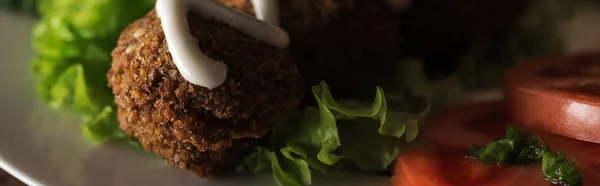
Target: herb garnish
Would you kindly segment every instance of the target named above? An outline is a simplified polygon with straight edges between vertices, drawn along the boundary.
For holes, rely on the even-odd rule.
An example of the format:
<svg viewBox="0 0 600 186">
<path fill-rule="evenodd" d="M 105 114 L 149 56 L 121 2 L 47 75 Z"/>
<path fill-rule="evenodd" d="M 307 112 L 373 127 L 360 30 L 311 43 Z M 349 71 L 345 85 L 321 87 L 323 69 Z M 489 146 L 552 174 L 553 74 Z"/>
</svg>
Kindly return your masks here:
<svg viewBox="0 0 600 186">
<path fill-rule="evenodd" d="M 470 148 L 467 156 L 478 160 L 485 164 L 502 165 L 512 166 L 513 165 L 525 165 L 541 163 L 542 167 L 542 172 L 546 180 L 550 182 L 567 186 L 578 186 L 583 185 L 583 178 L 578 169 L 577 163 L 573 160 L 567 160 L 565 153 L 559 152 L 552 152 L 548 146 L 539 138 L 535 136 L 527 136 L 522 133 L 515 127 L 512 126 L 507 129 L 505 138 L 497 139 L 484 146 L 474 146 Z"/>
</svg>

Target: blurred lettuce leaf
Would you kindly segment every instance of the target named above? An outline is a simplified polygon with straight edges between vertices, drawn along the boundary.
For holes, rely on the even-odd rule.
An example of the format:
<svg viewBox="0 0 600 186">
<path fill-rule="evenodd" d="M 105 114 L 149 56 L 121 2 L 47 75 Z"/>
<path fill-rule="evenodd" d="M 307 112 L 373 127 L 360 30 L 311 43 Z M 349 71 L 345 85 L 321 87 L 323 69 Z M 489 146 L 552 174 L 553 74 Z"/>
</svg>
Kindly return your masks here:
<svg viewBox="0 0 600 186">
<path fill-rule="evenodd" d="M 241 164 L 237 169 L 237 171 L 241 171 L 245 170 L 252 173 L 256 173 L 261 172 L 267 170 L 271 168 L 271 157 L 272 153 L 269 149 L 262 147 L 259 146 L 255 148 L 254 147 L 253 151 L 244 157 L 243 162 L 246 164 Z"/>
<path fill-rule="evenodd" d="M 458 69 L 454 77 L 459 78 L 465 89 L 484 89 L 501 87 L 504 79 L 504 73 L 511 67 L 523 61 L 523 59 L 539 57 L 547 55 L 556 55 L 565 53 L 567 49 L 564 40 L 564 33 L 565 23 L 573 17 L 576 7 L 576 1 L 554 0 L 530 0 L 529 8 L 522 19 L 505 35 L 494 37 L 477 44 L 459 65 Z"/>
<path fill-rule="evenodd" d="M 123 132 L 119 130 L 118 125 L 113 124 L 117 122 L 116 119 L 116 113 L 113 107 L 107 106 L 102 109 L 100 113 L 96 115 L 92 118 L 84 118 L 84 124 L 82 130 L 85 136 L 86 136 L 94 142 L 103 141 L 107 139 L 114 138 L 124 138 L 125 136 Z"/>
<path fill-rule="evenodd" d="M 41 17 L 34 27 L 33 36 L 33 45 L 37 55 L 32 64 L 32 71 L 39 81 L 37 91 L 41 99 L 56 109 L 62 109 L 75 110 L 82 115 L 83 122 L 82 129 L 85 136 L 95 142 L 114 141 L 125 141 L 137 145 L 131 138 L 127 137 L 119 130 L 116 118 L 116 107 L 111 90 L 107 86 L 106 74 L 111 64 L 111 53 L 122 30 L 130 23 L 146 14 L 154 6 L 154 0 L 46 0 L 37 2 L 37 7 Z"/>
<path fill-rule="evenodd" d="M 330 170 L 338 168 L 338 164 L 349 162 L 363 172 L 377 172 L 386 170 L 400 151 L 405 145 L 415 139 L 419 130 L 419 124 L 428 110 L 414 114 L 407 111 L 388 109 L 385 94 L 381 88 L 377 87 L 374 101 L 370 104 L 351 100 L 339 102 L 333 98 L 327 83 L 323 82 L 311 88 L 317 103 L 317 107 L 309 107 L 292 114 L 274 127 L 273 132 L 277 134 L 273 136 L 271 151 L 261 148 L 245 158 L 241 167 L 252 172 L 265 170 L 266 159 L 270 160 L 272 172 L 279 185 L 309 185 L 311 178 L 311 168 L 325 174 Z M 284 145 L 278 149 L 279 143 L 285 141 Z"/>
<path fill-rule="evenodd" d="M 154 5 L 155 0 L 65 0 L 45 0 L 38 3 L 38 9 L 40 13 L 44 18 L 55 17 L 62 17 L 65 21 L 67 27 L 72 27 L 78 36 L 87 39 L 95 39 L 117 37 L 122 29 L 131 22 L 147 13 Z M 113 41 L 104 41 L 110 43 Z"/>
<path fill-rule="evenodd" d="M 395 76 L 383 86 L 388 92 L 388 99 L 390 107 L 405 110 L 409 110 L 413 112 L 418 112 L 424 110 L 438 110 L 459 102 L 466 92 L 460 79 L 455 76 L 451 76 L 444 79 L 436 80 L 429 79 L 425 73 L 422 61 L 418 59 L 403 59 L 396 65 Z"/>
<path fill-rule="evenodd" d="M 530 0 L 530 8 L 523 19 L 519 23 L 517 31 L 519 40 L 519 47 L 525 57 L 538 57 L 542 55 L 557 54 L 565 52 L 566 50 L 563 39 L 564 35 L 564 28 L 566 21 L 573 17 L 576 7 L 576 1 L 555 0 Z"/>
</svg>

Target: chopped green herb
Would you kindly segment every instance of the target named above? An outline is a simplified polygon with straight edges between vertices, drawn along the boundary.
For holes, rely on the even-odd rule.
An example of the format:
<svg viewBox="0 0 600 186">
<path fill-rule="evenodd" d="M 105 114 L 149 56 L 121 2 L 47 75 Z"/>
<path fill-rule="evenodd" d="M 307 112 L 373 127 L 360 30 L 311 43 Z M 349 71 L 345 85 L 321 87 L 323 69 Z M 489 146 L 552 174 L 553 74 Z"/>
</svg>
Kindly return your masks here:
<svg viewBox="0 0 600 186">
<path fill-rule="evenodd" d="M 515 127 L 510 126 L 507 130 L 505 137 L 496 140 L 484 146 L 474 146 L 468 150 L 467 156 L 478 160 L 485 164 L 502 165 L 525 165 L 541 163 L 542 171 L 544 178 L 550 182 L 567 186 L 578 186 L 583 185 L 583 177 L 578 170 L 577 163 L 573 160 L 567 160 L 565 153 L 559 152 L 552 152 L 548 146 L 539 138 L 534 136 L 525 136 Z"/>
</svg>

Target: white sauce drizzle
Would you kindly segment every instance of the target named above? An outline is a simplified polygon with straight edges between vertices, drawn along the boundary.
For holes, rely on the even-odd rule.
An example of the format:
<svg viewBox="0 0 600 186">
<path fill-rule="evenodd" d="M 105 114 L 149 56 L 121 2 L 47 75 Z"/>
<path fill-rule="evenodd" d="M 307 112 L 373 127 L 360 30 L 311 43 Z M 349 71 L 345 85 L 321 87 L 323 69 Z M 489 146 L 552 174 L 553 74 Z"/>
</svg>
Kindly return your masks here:
<svg viewBox="0 0 600 186">
<path fill-rule="evenodd" d="M 210 58 L 201 51 L 197 44 L 197 40 L 191 35 L 187 20 L 187 14 L 190 9 L 201 14 L 207 18 L 212 18 L 229 24 L 233 27 L 250 36 L 268 43 L 280 48 L 286 48 L 289 43 L 289 37 L 287 33 L 280 28 L 241 12 L 232 9 L 213 0 L 157 0 L 156 5 L 157 14 L 160 19 L 170 53 L 176 66 L 183 77 L 190 83 L 212 89 L 221 85 L 226 81 L 228 68 L 225 63 Z"/>
<path fill-rule="evenodd" d="M 277 2 L 279 0 L 251 0 L 251 2 L 255 11 L 257 18 L 273 25 L 279 25 L 279 8 Z"/>
</svg>

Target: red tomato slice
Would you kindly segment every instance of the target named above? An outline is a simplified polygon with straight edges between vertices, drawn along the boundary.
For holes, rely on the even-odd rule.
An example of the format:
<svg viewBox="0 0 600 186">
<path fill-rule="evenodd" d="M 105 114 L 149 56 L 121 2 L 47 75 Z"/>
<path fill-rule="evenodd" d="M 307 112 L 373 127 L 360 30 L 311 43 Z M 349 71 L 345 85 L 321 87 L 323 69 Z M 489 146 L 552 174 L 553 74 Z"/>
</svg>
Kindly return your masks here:
<svg viewBox="0 0 600 186">
<path fill-rule="evenodd" d="M 426 119 L 425 128 L 421 131 L 421 136 L 427 139 L 430 143 L 412 147 L 398 156 L 392 181 L 394 186 L 469 186 L 481 185 L 504 186 L 525 185 L 540 186 L 553 184 L 543 179 L 540 165 L 506 167 L 485 165 L 476 160 L 465 157 L 468 148 L 474 145 L 484 145 L 499 137 L 504 136 L 507 126 L 513 124 L 504 111 L 506 104 L 497 102 L 495 103 L 481 103 L 459 106 L 431 116 Z M 568 158 L 575 159 L 584 178 L 584 185 L 600 185 L 600 158 L 596 158 L 600 153 L 600 144 L 583 141 L 531 129 L 525 129 L 532 134 L 538 136 L 548 144 L 552 150 L 566 152 Z"/>
<path fill-rule="evenodd" d="M 573 138 L 600 143 L 600 53 L 592 54 L 539 59 L 521 65 L 510 70 L 506 77 L 506 97 L 510 117 L 520 124 L 532 128 Z"/>
<path fill-rule="evenodd" d="M 451 184 L 441 176 L 443 173 L 441 169 L 436 169 L 431 167 L 439 167 L 442 163 L 438 152 L 435 146 L 428 145 L 420 148 L 414 148 L 402 153 L 406 158 L 399 158 L 397 161 L 397 165 L 395 168 L 395 173 L 392 181 L 394 185 L 437 185 L 442 186 Z"/>
</svg>

